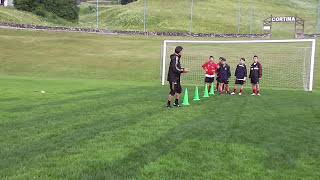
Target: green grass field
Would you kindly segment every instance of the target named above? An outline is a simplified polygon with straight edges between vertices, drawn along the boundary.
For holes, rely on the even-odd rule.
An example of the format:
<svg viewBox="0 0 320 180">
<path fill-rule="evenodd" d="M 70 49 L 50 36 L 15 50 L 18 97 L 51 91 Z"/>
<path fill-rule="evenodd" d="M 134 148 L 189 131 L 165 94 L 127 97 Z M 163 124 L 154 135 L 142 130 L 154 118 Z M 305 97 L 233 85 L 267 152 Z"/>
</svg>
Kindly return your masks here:
<svg viewBox="0 0 320 180">
<path fill-rule="evenodd" d="M 161 42 L 169 37 L 125 36 L 118 36 L 75 33 L 11 30 L 0 29 L 0 179 L 319 179 L 320 157 L 320 90 L 320 82 L 319 63 L 316 63 L 314 92 L 306 92 L 299 90 L 275 90 L 262 87 L 262 97 L 250 97 L 251 90 L 246 88 L 242 97 L 224 95 L 212 97 L 196 102 L 191 101 L 188 107 L 168 109 L 164 108 L 169 86 L 160 86 L 159 77 L 159 65 Z M 194 86 L 184 86 L 192 96 Z M 320 51 L 317 51 L 317 62 L 320 56 Z M 45 90 L 47 94 L 41 94 L 40 90 Z"/>
</svg>

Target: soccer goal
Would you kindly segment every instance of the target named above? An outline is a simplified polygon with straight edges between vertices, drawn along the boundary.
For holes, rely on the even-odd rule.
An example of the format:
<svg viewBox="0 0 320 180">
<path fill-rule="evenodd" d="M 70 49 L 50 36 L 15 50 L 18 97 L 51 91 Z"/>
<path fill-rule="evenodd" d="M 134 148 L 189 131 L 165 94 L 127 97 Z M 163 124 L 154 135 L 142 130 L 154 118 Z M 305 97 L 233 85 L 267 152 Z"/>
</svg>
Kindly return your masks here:
<svg viewBox="0 0 320 180">
<path fill-rule="evenodd" d="M 254 55 L 258 56 L 263 69 L 261 83 L 265 87 L 274 88 L 297 89 L 303 89 L 306 91 L 312 91 L 316 41 L 315 39 L 296 39 L 292 40 L 253 40 L 231 41 L 195 41 L 173 40 L 163 40 L 162 55 L 160 66 L 161 82 L 164 86 L 166 82 L 168 68 L 170 61 L 170 56 L 174 51 L 176 46 L 182 46 L 184 49 L 184 53 L 181 59 L 182 68 L 183 67 L 191 68 L 188 74 L 182 75 L 181 81 L 185 84 L 194 85 L 203 85 L 205 73 L 201 66 L 205 62 L 209 60 L 209 56 L 214 56 L 216 64 L 220 56 L 227 58 L 227 62 L 231 67 L 231 71 L 232 75 L 230 81 L 232 85 L 234 82 L 234 71 L 236 66 L 239 62 L 240 58 L 245 58 L 248 72 Z"/>
</svg>

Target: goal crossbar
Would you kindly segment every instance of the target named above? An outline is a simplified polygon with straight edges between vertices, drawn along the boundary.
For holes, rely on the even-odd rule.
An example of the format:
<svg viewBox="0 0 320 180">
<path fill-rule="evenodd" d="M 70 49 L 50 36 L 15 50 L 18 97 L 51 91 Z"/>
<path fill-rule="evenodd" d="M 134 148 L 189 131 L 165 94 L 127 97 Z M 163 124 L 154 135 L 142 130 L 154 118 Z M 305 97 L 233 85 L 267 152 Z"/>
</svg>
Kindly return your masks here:
<svg viewBox="0 0 320 180">
<path fill-rule="evenodd" d="M 266 43 L 289 43 L 306 42 L 310 42 L 312 43 L 311 52 L 310 67 L 309 78 L 310 76 L 308 91 L 312 91 L 313 86 L 314 66 L 315 57 L 316 41 L 315 39 L 288 39 L 286 40 L 249 40 L 229 41 L 207 41 L 187 40 L 164 40 L 162 50 L 163 50 L 162 55 L 162 61 L 161 84 L 163 85 L 165 84 L 166 62 L 167 54 L 166 50 L 168 42 L 169 43 L 188 43 L 207 44 L 237 44 Z"/>
</svg>

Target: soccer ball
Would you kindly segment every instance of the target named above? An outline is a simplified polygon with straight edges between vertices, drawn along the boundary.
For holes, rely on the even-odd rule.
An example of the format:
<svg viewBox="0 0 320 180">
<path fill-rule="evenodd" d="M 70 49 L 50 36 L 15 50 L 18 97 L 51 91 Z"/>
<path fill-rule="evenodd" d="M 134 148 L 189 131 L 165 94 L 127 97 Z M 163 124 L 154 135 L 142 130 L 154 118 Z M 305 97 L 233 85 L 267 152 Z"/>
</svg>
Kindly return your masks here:
<svg viewBox="0 0 320 180">
<path fill-rule="evenodd" d="M 45 91 L 43 90 L 40 92 L 43 94 L 45 94 Z"/>
</svg>

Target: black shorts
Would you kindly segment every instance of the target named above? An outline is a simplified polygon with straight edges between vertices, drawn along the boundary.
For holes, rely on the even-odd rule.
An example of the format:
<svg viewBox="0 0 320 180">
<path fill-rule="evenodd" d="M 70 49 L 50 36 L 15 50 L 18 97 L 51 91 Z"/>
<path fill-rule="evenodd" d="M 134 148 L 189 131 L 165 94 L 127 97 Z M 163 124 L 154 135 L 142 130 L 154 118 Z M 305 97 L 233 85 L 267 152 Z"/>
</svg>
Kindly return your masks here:
<svg viewBox="0 0 320 180">
<path fill-rule="evenodd" d="M 180 82 L 175 82 L 169 81 L 170 86 L 170 90 L 169 94 L 173 96 L 175 93 L 181 94 L 182 90 L 182 88 Z"/>
<path fill-rule="evenodd" d="M 205 77 L 204 83 L 205 82 L 206 83 L 210 83 L 210 84 L 214 82 L 214 77 Z"/>
<path fill-rule="evenodd" d="M 243 80 L 236 80 L 235 83 L 236 84 L 244 85 L 245 83 L 245 81 Z"/>
<path fill-rule="evenodd" d="M 254 84 L 259 84 L 259 78 L 251 78 L 251 83 Z"/>
<path fill-rule="evenodd" d="M 228 84 L 229 84 L 229 80 L 225 79 L 220 77 L 218 80 L 219 83 Z"/>
</svg>

